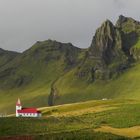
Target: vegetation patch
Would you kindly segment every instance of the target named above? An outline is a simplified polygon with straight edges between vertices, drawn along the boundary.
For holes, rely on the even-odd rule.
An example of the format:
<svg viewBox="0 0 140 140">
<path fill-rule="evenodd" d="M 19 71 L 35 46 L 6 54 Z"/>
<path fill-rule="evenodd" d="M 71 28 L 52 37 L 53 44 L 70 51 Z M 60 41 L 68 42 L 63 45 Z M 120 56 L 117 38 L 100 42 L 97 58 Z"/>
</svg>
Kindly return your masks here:
<svg viewBox="0 0 140 140">
<path fill-rule="evenodd" d="M 108 126 L 101 126 L 101 128 L 98 128 L 93 131 L 98 132 L 100 131 L 101 132 L 111 133 L 117 135 L 128 137 L 133 138 L 140 137 L 140 126 L 136 126 L 128 128 L 115 128 Z"/>
</svg>

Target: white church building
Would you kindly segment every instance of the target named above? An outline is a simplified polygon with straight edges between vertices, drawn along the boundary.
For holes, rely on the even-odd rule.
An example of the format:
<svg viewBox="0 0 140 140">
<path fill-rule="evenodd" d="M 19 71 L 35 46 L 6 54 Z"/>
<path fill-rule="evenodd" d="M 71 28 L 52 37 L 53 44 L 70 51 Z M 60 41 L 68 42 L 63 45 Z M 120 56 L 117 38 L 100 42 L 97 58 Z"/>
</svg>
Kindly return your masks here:
<svg viewBox="0 0 140 140">
<path fill-rule="evenodd" d="M 16 104 L 16 117 L 41 117 L 41 112 L 39 111 L 35 108 L 22 108 L 21 102 L 19 98 Z"/>
</svg>

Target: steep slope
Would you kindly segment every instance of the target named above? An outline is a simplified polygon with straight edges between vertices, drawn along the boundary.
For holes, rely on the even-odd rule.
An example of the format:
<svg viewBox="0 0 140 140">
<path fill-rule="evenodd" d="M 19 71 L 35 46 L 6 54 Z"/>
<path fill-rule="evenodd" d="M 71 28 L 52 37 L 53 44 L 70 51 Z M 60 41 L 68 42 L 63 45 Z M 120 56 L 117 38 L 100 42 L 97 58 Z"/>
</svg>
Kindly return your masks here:
<svg viewBox="0 0 140 140">
<path fill-rule="evenodd" d="M 10 61 L 7 58 L 7 62 L 0 68 L 0 111 L 5 111 L 9 112 L 14 111 L 15 103 L 18 97 L 28 106 L 32 106 L 39 107 L 43 106 L 59 104 L 76 102 L 95 99 L 110 98 L 140 98 L 139 92 L 140 90 L 139 85 L 140 79 L 139 70 L 140 72 L 139 55 L 139 22 L 127 17 L 120 16 L 115 26 L 108 20 L 103 23 L 97 30 L 93 39 L 90 47 L 86 49 L 81 49 L 74 46 L 70 43 L 62 43 L 55 41 L 49 40 L 35 43 L 31 48 L 20 54 L 19 54 Z M 131 80 L 131 86 L 129 85 Z"/>
<path fill-rule="evenodd" d="M 4 50 L 0 48 L 0 67 L 1 67 L 13 60 L 16 56 L 20 54 L 20 53 L 15 52 L 11 51 Z"/>
<path fill-rule="evenodd" d="M 92 42 L 90 47 L 87 52 L 85 59 L 79 69 L 79 73 L 78 71 L 80 77 L 88 77 L 89 79 L 87 80 L 92 81 L 93 81 L 97 79 L 103 79 L 101 80 L 113 78 L 115 72 L 115 74 L 119 73 L 128 67 L 128 59 L 122 49 L 122 41 L 120 31 L 108 20 L 102 24 L 100 28 L 98 28 Z"/>
<path fill-rule="evenodd" d="M 78 57 L 81 50 L 80 49 L 73 46 L 69 43 L 70 44 L 64 44 L 54 41 L 49 40 L 42 42 L 38 42 L 34 45 L 28 50 L 24 52 L 9 63 L 0 69 L 0 75 L 5 74 L 5 77 L 1 78 L 0 81 L 0 86 L 5 89 L 12 88 L 19 88 L 23 86 L 28 85 L 35 81 L 37 78 L 37 80 L 41 79 L 43 80 L 45 79 L 41 76 L 47 76 L 47 79 L 44 80 L 48 81 L 50 80 L 52 81 L 58 78 L 56 77 L 64 73 L 79 63 Z M 51 75 L 51 79 L 49 79 L 49 72 L 50 68 L 52 73 Z M 53 66 L 54 62 L 56 64 L 54 68 Z"/>
<path fill-rule="evenodd" d="M 132 34 L 136 34 L 139 35 L 137 30 L 140 23 L 132 19 L 120 16 L 117 22 L 116 27 L 109 21 L 104 22 L 101 27 L 97 30 L 92 42 L 91 46 L 87 52 L 86 51 L 86 56 L 84 60 L 81 65 L 65 75 L 56 82 L 56 85 L 60 98 L 54 102 L 57 104 L 70 102 L 74 102 L 93 99 L 112 98 L 140 98 L 139 92 L 140 90 L 139 85 L 140 79 L 139 73 L 140 69 L 139 64 L 137 61 L 135 53 L 131 51 L 135 48 L 135 46 L 139 47 L 139 44 L 133 40 L 137 39 L 136 36 L 128 35 L 127 30 L 125 29 L 128 23 L 129 22 L 134 25 L 130 25 L 129 31 L 131 35 L 131 31 L 132 30 Z M 73 76 L 78 73 L 78 77 Z M 136 29 L 131 28 L 135 25 Z M 129 85 L 129 81 L 131 81 L 131 86 Z M 127 19 L 128 20 L 124 20 L 124 18 Z M 84 90 L 81 90 L 81 86 L 82 88 Z M 135 64 L 134 61 L 132 61 L 135 60 Z"/>
<path fill-rule="evenodd" d="M 123 45 L 123 49 L 129 57 L 131 59 L 139 60 L 140 56 L 140 22 L 133 19 L 129 17 L 125 17 L 121 15 L 120 15 L 118 20 L 116 24 L 116 26 L 120 31 L 121 29 L 121 33 Z"/>
<path fill-rule="evenodd" d="M 140 68 L 140 64 L 136 64 L 136 65 L 130 68 L 119 76 L 116 77 L 116 78 L 109 80 L 99 80 L 92 83 L 87 83 L 84 81 L 80 80 L 76 78 L 71 78 L 73 75 L 75 71 L 72 71 L 68 73 L 63 77 L 56 82 L 56 86 L 59 94 L 59 99 L 55 100 L 55 104 L 61 104 L 81 101 L 85 101 L 95 99 L 100 99 L 98 100 L 105 98 L 112 99 L 116 98 L 135 99 L 140 99 L 140 85 L 139 87 L 140 79 L 140 72 L 139 74 Z"/>
<path fill-rule="evenodd" d="M 82 50 L 73 46 L 72 44 L 68 43 L 62 43 L 50 40 L 46 40 L 48 41 L 38 42 L 29 49 L 21 54 L 12 61 L 0 69 L 0 75 L 4 76 L 0 78 L 1 100 L 0 98 L 1 104 L 3 104 L 7 103 L 6 107 L 7 109 L 12 103 L 13 109 L 11 110 L 15 110 L 14 109 L 15 100 L 19 97 L 25 101 L 29 105 L 40 106 L 49 104 L 48 103 L 48 96 L 50 93 L 51 87 L 54 81 L 59 77 L 76 66 L 82 58 L 81 54 Z M 8 102 L 5 100 L 12 100 L 12 102 Z M 1 110 L 4 110 L 5 108 L 1 108 Z"/>
</svg>

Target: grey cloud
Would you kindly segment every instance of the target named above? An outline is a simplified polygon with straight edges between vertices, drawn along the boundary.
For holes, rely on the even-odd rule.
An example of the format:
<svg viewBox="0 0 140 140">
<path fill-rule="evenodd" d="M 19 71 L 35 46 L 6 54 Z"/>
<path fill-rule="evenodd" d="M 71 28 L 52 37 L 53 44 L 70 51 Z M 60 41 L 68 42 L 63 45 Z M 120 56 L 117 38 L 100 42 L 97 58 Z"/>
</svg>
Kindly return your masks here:
<svg viewBox="0 0 140 140">
<path fill-rule="evenodd" d="M 125 7 L 125 4 L 123 0 L 114 0 L 115 5 L 119 8 L 121 8 L 121 9 Z"/>
<path fill-rule="evenodd" d="M 100 25 L 104 20 L 109 19 L 115 22 L 120 14 L 124 14 L 125 16 L 129 16 L 140 20 L 139 14 L 140 12 L 140 0 L 0 0 L 0 47 L 6 49 L 18 51 L 22 51 L 28 48 L 38 40 L 45 40 L 50 38 L 56 40 L 63 42 L 71 42 L 75 45 L 81 47 L 88 47 L 90 44 L 95 31 Z"/>
</svg>

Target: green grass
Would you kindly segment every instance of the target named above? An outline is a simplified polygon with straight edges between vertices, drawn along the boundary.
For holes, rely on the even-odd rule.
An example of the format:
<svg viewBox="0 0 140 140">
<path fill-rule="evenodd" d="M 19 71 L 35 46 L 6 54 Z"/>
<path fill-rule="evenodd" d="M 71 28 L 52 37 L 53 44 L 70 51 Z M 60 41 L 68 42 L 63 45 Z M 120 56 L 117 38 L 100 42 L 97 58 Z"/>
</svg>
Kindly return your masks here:
<svg viewBox="0 0 140 140">
<path fill-rule="evenodd" d="M 113 135 L 114 134 L 104 133 L 98 132 L 98 133 L 91 130 L 82 130 L 80 131 L 68 132 L 62 133 L 50 134 L 42 136 L 36 136 L 35 139 L 44 140 L 48 139 L 47 140 L 51 139 L 52 140 L 52 139 L 55 140 L 104 140 L 102 139 L 107 140 L 131 140 L 131 139 L 119 136 Z"/>
<path fill-rule="evenodd" d="M 140 47 L 140 38 L 139 38 L 135 46 L 134 45 L 134 49 L 139 49 Z"/>
<path fill-rule="evenodd" d="M 71 71 L 65 75 L 60 78 L 55 84 L 57 88 L 59 97 L 55 100 L 55 104 L 59 104 L 72 103 L 81 101 L 85 101 L 95 99 L 100 99 L 105 98 L 112 99 L 116 98 L 123 99 L 140 99 L 140 85 L 139 87 L 140 79 L 140 72 L 139 74 L 140 69 L 140 65 L 139 63 L 134 66 L 118 77 L 108 81 L 98 81 L 92 84 L 89 84 L 83 81 L 76 78 L 77 77 L 73 77 L 74 72 L 76 71 Z M 24 107 L 32 106 L 39 107 L 47 106 L 48 102 L 48 97 L 47 97 L 50 92 L 50 88 L 51 84 L 48 81 L 49 75 L 48 78 L 46 76 L 46 82 L 42 81 L 42 82 L 37 81 L 31 85 L 27 88 L 20 89 L 14 90 L 9 90 L 7 93 L 0 91 L 0 101 L 1 103 L 0 108 L 1 112 L 14 113 L 15 107 L 15 103 L 18 97 L 20 97 Z"/>
<path fill-rule="evenodd" d="M 48 96 L 50 92 L 51 82 L 51 80 L 55 80 L 56 77 L 60 75 L 58 73 L 62 74 L 61 73 L 60 70 L 54 67 L 52 64 L 53 64 L 57 67 L 58 66 L 53 63 L 47 67 L 51 67 L 47 73 L 44 72 L 46 79 L 45 78 L 41 78 L 44 76 L 40 73 L 43 73 L 42 71 L 44 70 L 45 66 L 40 68 L 40 72 L 39 74 L 37 70 L 34 75 L 39 75 L 33 80 L 34 82 L 27 86 L 20 88 L 16 88 L 12 90 L 1 90 L 0 92 L 1 100 L 0 98 L 1 103 L 0 107 L 1 111 L 4 111 L 9 112 L 13 111 L 15 107 L 15 103 L 18 97 L 20 97 L 23 103 L 24 104 L 22 105 L 27 104 L 27 106 L 34 106 L 38 107 L 42 106 L 46 106 L 48 102 Z M 50 77 L 50 73 L 52 72 L 54 72 L 54 74 L 54 75 Z M 50 69 L 53 68 L 55 68 L 56 72 L 55 70 L 55 73 L 53 69 Z M 25 69 L 22 71 L 26 71 Z M 4 104 L 4 109 L 3 107 Z M 11 106 L 12 108 L 9 107 Z"/>
<path fill-rule="evenodd" d="M 70 69 L 70 67 L 65 63 L 66 59 L 65 52 L 68 51 L 73 54 L 73 58 L 78 57 L 80 57 L 77 59 L 81 59 L 82 56 L 78 56 L 78 51 L 80 51 L 80 49 L 75 48 L 68 44 L 63 45 L 57 42 L 49 41 L 45 41 L 43 42 L 37 43 L 30 49 L 20 55 L 3 67 L 0 70 L 1 73 L 7 76 L 8 77 L 1 77 L 0 80 L 0 112 L 5 113 L 14 113 L 15 111 L 15 105 L 17 98 L 21 98 L 23 106 L 25 107 L 32 106 L 36 107 L 47 106 L 48 104 L 48 96 L 50 93 L 51 86 L 53 82 L 66 72 L 66 71 Z M 12 74 L 7 73 L 3 70 L 7 70 L 8 69 L 12 69 L 16 71 L 17 72 L 12 72 Z M 27 78 L 24 80 L 21 78 L 23 77 Z M 61 50 L 58 46 L 62 46 Z M 19 84 L 22 83 L 22 85 Z M 73 52 L 70 51 L 75 51 Z"/>
<path fill-rule="evenodd" d="M 55 103 L 57 104 L 64 103 L 90 100 L 95 99 L 109 98 L 110 99 L 116 98 L 127 99 L 140 99 L 140 85 L 139 87 L 140 79 L 140 72 L 139 74 L 140 68 L 140 64 L 138 63 L 136 64 L 126 71 L 119 76 L 111 80 L 105 81 L 97 81 L 91 84 L 86 83 L 83 79 L 80 80 L 73 76 L 75 74 L 75 70 L 72 71 L 68 73 L 58 80 L 55 85 L 58 89 L 59 94 L 59 98 L 58 99 L 57 98 Z"/>
<path fill-rule="evenodd" d="M 65 105 L 41 109 L 43 114 L 43 116 L 54 116 L 52 117 L 59 116 L 57 117 L 62 116 L 61 118 L 63 118 L 63 116 L 72 120 L 78 119 L 80 123 L 80 121 L 91 128 L 98 127 L 102 125 L 103 124 L 107 124 L 114 127 L 120 128 L 124 128 L 140 125 L 140 118 L 139 120 L 140 114 L 139 110 L 140 106 L 140 101 L 134 100 L 108 100 L 106 101 L 90 101 L 72 104 Z M 65 116 L 66 112 L 67 113 L 69 112 L 71 113 Z M 51 112 L 49 115 L 48 112 Z M 75 113 L 75 112 L 79 112 L 80 113 Z M 85 111 L 88 110 L 88 112 Z M 101 107 L 100 109 L 98 108 Z M 91 113 L 90 111 L 91 109 Z"/>
<path fill-rule="evenodd" d="M 105 101 L 101 100 L 94 100 L 92 101 L 80 102 L 71 104 L 61 105 L 56 106 L 52 107 L 44 107 L 39 109 L 42 111 L 42 112 L 44 116 L 52 115 L 56 113 L 60 114 L 58 115 L 62 114 L 62 115 L 68 112 L 71 112 L 72 114 L 72 111 L 76 112 L 78 111 L 95 108 L 95 111 L 97 110 L 98 111 L 96 108 L 96 107 L 100 107 L 102 108 L 98 110 L 100 111 L 100 110 L 104 109 L 104 107 L 113 107 L 113 105 L 118 105 L 132 103 L 138 103 L 134 100 L 109 100 Z M 51 112 L 50 113 L 50 114 L 47 113 Z M 103 108 L 102 107 L 103 105 Z"/>
<path fill-rule="evenodd" d="M 133 51 L 134 57 L 134 58 L 139 60 L 140 48 L 140 37 L 139 37 L 136 43 L 131 50 L 132 53 Z"/>
<path fill-rule="evenodd" d="M 6 74 L 7 77 L 0 78 L 0 112 L 5 113 L 15 113 L 15 105 L 17 98 L 21 98 L 22 103 L 24 107 L 31 107 L 29 106 L 39 107 L 48 106 L 48 97 L 50 93 L 52 84 L 53 83 L 58 92 L 55 98 L 54 103 L 55 105 L 62 104 L 79 102 L 84 101 L 100 99 L 104 98 L 115 99 L 117 98 L 122 99 L 140 99 L 140 85 L 139 87 L 140 79 L 140 64 L 139 62 L 118 76 L 117 76 L 110 80 L 96 80 L 96 82 L 90 82 L 88 81 L 91 76 L 87 76 L 86 78 L 78 78 L 77 74 L 79 69 L 78 70 L 79 62 L 86 56 L 85 52 L 89 49 L 78 49 L 70 45 L 72 44 L 64 44 L 54 41 L 49 40 L 47 41 L 38 42 L 34 45 L 28 50 L 24 52 L 17 57 L 6 65 L 0 69 L 0 73 L 7 69 L 12 68 L 16 71 L 11 74 Z M 123 25 L 122 29 L 123 29 L 126 34 L 135 30 L 134 26 L 135 22 L 131 19 Z M 85 65 L 82 67 L 83 71 L 89 70 L 93 66 L 98 62 L 91 60 L 86 61 Z M 67 57 L 76 61 L 74 66 L 69 65 L 67 61 Z M 116 62 L 112 63 L 110 70 L 117 66 L 115 65 L 120 65 Z M 140 42 L 139 39 L 134 48 L 139 48 Z M 26 79 L 20 87 L 20 84 L 22 82 L 22 76 Z M 0 63 L 6 60 L 7 56 L 2 58 Z M 60 46 L 62 47 L 60 50 Z"/>
<path fill-rule="evenodd" d="M 130 33 L 134 31 L 138 33 L 140 33 L 140 25 L 137 23 L 136 23 L 134 19 L 130 18 L 128 19 L 127 20 L 127 21 L 123 23 L 121 29 L 122 27 L 122 31 L 126 33 Z"/>
<path fill-rule="evenodd" d="M 114 127 L 121 128 L 125 128 L 135 126 L 139 126 L 140 124 L 140 118 L 139 120 L 140 114 L 139 110 L 140 106 L 140 101 L 130 100 L 110 100 L 106 101 L 91 101 L 80 103 L 72 104 L 61 106 L 46 108 L 42 109 L 43 113 L 43 118 L 8 118 L 1 118 L 0 121 L 0 136 L 31 136 L 37 139 L 46 139 L 44 138 L 53 139 L 58 139 L 58 137 L 62 139 L 91 139 L 95 138 L 95 140 L 101 139 L 103 138 L 108 140 L 109 139 L 129 139 L 123 137 L 105 133 L 98 133 L 94 132 L 94 129 L 99 127 L 103 125 L 108 125 Z M 116 107 L 116 108 L 109 110 L 97 112 L 91 112 L 83 113 L 76 115 L 72 113 L 76 111 L 79 112 L 82 110 L 94 108 L 97 109 L 100 105 L 104 108 L 112 107 Z M 66 111 L 67 112 L 71 112 L 71 114 L 67 116 L 65 116 Z M 52 114 L 46 114 L 46 112 L 52 110 Z M 59 114 L 55 116 L 55 111 L 59 112 Z"/>
<path fill-rule="evenodd" d="M 111 80 L 96 80 L 96 82 L 88 82 L 92 79 L 90 74 L 84 78 L 80 78 L 76 75 L 78 75 L 79 69 L 84 72 L 89 70 L 96 65 L 98 60 L 88 59 L 83 63 L 85 63 L 81 69 L 77 66 L 83 62 L 82 60 L 85 58 L 86 52 L 90 49 L 79 49 L 73 46 L 69 43 L 61 43 L 54 41 L 48 40 L 46 41 L 38 42 L 31 47 L 30 49 L 15 57 L 17 54 L 10 53 L 10 59 L 13 58 L 11 61 L 0 68 L 0 112 L 5 113 L 15 113 L 15 105 L 17 98 L 21 98 L 22 103 L 24 107 L 31 107 L 29 106 L 39 107 L 48 106 L 48 97 L 50 93 L 52 84 L 53 83 L 58 92 L 55 98 L 54 103 L 55 105 L 69 103 L 76 103 L 74 102 L 93 100 L 105 98 L 114 99 L 114 98 L 129 99 L 140 99 L 140 89 L 139 85 L 140 81 L 140 73 L 139 75 L 140 68 L 140 64 L 138 63 L 133 67 L 128 69 L 128 70 Z M 139 25 L 135 23 L 133 19 L 130 19 L 122 25 L 122 30 L 127 34 L 131 32 L 135 31 L 139 33 Z M 6 55 L 0 57 L 0 66 L 7 62 L 9 59 L 8 55 L 9 53 L 5 51 Z M 115 69 L 120 63 L 121 58 L 116 61 L 118 62 L 113 62 L 109 69 Z M 134 48 L 139 48 L 140 41 L 138 41 Z M 75 64 L 73 65 L 68 61 L 73 60 Z M 10 70 L 10 74 L 6 71 L 7 69 Z M 3 78 L 3 74 L 5 75 Z"/>
</svg>

